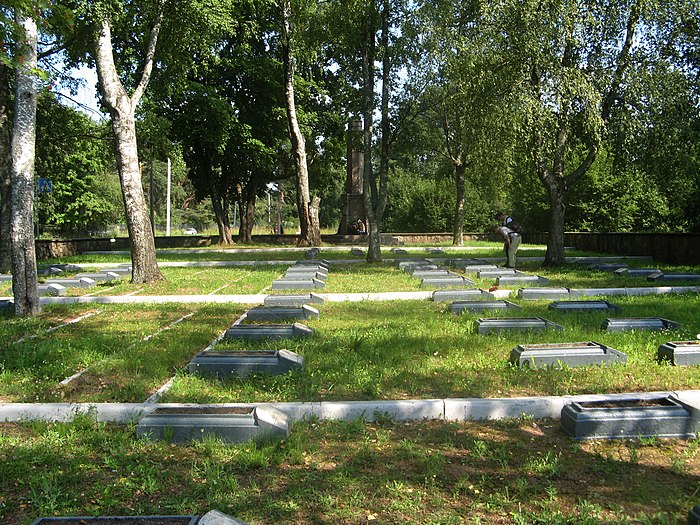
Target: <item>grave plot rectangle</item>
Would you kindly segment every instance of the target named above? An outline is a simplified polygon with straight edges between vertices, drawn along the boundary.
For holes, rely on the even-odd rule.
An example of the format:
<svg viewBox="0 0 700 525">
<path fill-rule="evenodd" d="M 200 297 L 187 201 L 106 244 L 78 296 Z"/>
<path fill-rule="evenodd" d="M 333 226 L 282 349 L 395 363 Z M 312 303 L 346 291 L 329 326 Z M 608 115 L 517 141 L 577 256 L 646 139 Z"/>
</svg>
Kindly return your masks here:
<svg viewBox="0 0 700 525">
<path fill-rule="evenodd" d="M 324 282 L 327 278 L 327 274 L 319 272 L 287 272 L 282 280 L 287 280 L 296 281 L 316 279 Z"/>
<path fill-rule="evenodd" d="M 433 254 L 443 254 L 444 252 L 445 251 L 441 248 L 426 248 L 426 252 Z"/>
<path fill-rule="evenodd" d="M 354 256 L 365 256 L 366 254 L 364 250 L 359 248 L 353 248 L 350 250 L 350 254 Z"/>
<path fill-rule="evenodd" d="M 402 248 L 392 248 L 391 251 L 392 252 L 396 254 L 400 254 L 403 255 L 408 254 L 408 251 Z"/>
<path fill-rule="evenodd" d="M 565 406 L 562 410 L 560 424 L 565 433 L 578 440 L 591 439 L 634 439 L 642 437 L 660 437 L 691 438 L 695 437 L 697 430 L 693 421 L 691 411 L 683 402 L 670 396 L 656 397 L 643 396 L 637 399 L 607 400 L 584 402 L 575 402 Z"/>
<path fill-rule="evenodd" d="M 511 351 L 510 362 L 522 368 L 535 368 L 544 366 L 561 367 L 565 365 L 571 367 L 594 365 L 605 365 L 615 363 L 626 363 L 627 359 L 626 354 L 596 342 L 578 342 L 574 343 L 562 343 L 519 345 Z"/>
<path fill-rule="evenodd" d="M 503 276 L 514 276 L 519 274 L 524 275 L 523 273 L 518 271 L 514 269 L 502 268 L 498 268 L 496 269 L 491 269 L 481 270 L 477 271 L 477 277 L 482 278 L 495 278 Z"/>
<path fill-rule="evenodd" d="M 483 335 L 505 331 L 537 331 L 549 329 L 563 330 L 562 326 L 543 318 L 535 317 L 533 318 L 480 318 L 476 320 L 477 329 L 477 333 Z"/>
<path fill-rule="evenodd" d="M 663 273 L 657 269 L 639 269 L 625 268 L 621 268 L 614 271 L 615 274 L 620 276 L 641 277 L 649 277 L 647 276 Z"/>
<path fill-rule="evenodd" d="M 271 340 L 300 338 L 309 337 L 314 331 L 301 323 L 292 323 L 294 324 L 274 325 L 237 325 L 230 328 L 225 332 L 224 339 L 233 340 Z"/>
<path fill-rule="evenodd" d="M 496 271 L 500 268 L 498 266 L 491 264 L 474 264 L 472 265 L 456 265 L 457 268 L 463 269 L 465 273 L 478 273 L 482 271 Z"/>
<path fill-rule="evenodd" d="M 312 249 L 308 249 L 305 253 L 305 257 L 308 258 L 312 259 L 316 257 L 320 254 L 320 249 L 318 248 L 310 248 Z"/>
<path fill-rule="evenodd" d="M 41 267 L 37 269 L 37 275 L 42 276 L 57 276 L 61 275 L 65 272 L 60 268 L 52 266 L 47 267 Z"/>
<path fill-rule="evenodd" d="M 62 286 L 68 287 L 81 288 L 87 288 L 91 287 L 96 286 L 96 280 L 84 277 L 77 279 L 47 279 L 44 284 L 58 284 Z"/>
<path fill-rule="evenodd" d="M 395 260 L 395 265 L 402 269 L 402 270 L 407 267 L 413 266 L 424 265 L 432 265 L 432 263 L 426 259 L 421 258 L 419 259 L 399 259 Z"/>
<path fill-rule="evenodd" d="M 253 440 L 264 441 L 288 438 L 290 426 L 288 416 L 279 410 L 269 405 L 259 405 L 254 407 L 208 407 L 194 406 L 158 408 L 140 420 L 136 428 L 137 437 L 146 437 L 152 440 L 167 440 L 174 443 L 184 443 L 194 440 L 201 440 L 207 435 L 217 437 L 228 443 L 239 443 Z"/>
<path fill-rule="evenodd" d="M 658 347 L 657 356 L 657 360 L 660 362 L 666 361 L 677 366 L 685 366 L 700 365 L 700 341 L 692 341 L 674 341 L 663 344 Z"/>
<path fill-rule="evenodd" d="M 115 267 L 117 268 L 112 268 L 104 269 L 105 272 L 115 273 L 122 276 L 130 276 L 132 273 L 132 269 L 129 267 Z"/>
<path fill-rule="evenodd" d="M 310 294 L 268 295 L 263 299 L 263 304 L 270 307 L 277 306 L 285 306 L 289 307 L 296 306 L 301 306 L 309 304 L 324 304 L 324 298 L 314 293 L 308 293 Z"/>
<path fill-rule="evenodd" d="M 686 281 L 684 280 L 693 281 L 700 280 L 700 274 L 693 274 L 689 273 L 683 274 L 668 274 L 661 273 L 647 276 L 647 280 L 652 282 L 665 281 Z"/>
<path fill-rule="evenodd" d="M 432 300 L 435 302 L 450 301 L 471 300 L 479 298 L 484 299 L 489 298 L 493 298 L 494 295 L 484 290 L 476 289 L 463 289 L 461 290 L 437 290 L 432 293 Z"/>
<path fill-rule="evenodd" d="M 601 324 L 601 328 L 609 332 L 619 332 L 633 330 L 670 330 L 677 329 L 681 327 L 679 323 L 662 318 L 647 317 L 649 318 L 606 318 Z"/>
<path fill-rule="evenodd" d="M 310 279 L 304 280 L 292 280 L 280 279 L 273 281 L 271 288 L 274 290 L 291 289 L 317 289 L 325 287 L 325 282 L 314 278 Z"/>
<path fill-rule="evenodd" d="M 459 277 L 446 277 L 444 278 L 425 278 L 421 280 L 421 287 L 444 288 L 468 286 L 473 286 L 476 284 L 474 282 L 465 278 Z"/>
<path fill-rule="evenodd" d="M 522 275 L 506 275 L 497 277 L 497 284 L 500 286 L 505 286 L 517 284 L 528 284 L 534 286 L 545 286 L 550 283 L 549 279 L 540 276 Z"/>
<path fill-rule="evenodd" d="M 585 289 L 570 289 L 570 294 L 572 298 L 582 297 L 599 296 L 614 296 L 627 295 L 627 291 L 626 288 L 589 288 Z"/>
<path fill-rule="evenodd" d="M 77 279 L 84 278 L 89 278 L 94 280 L 98 282 L 107 282 L 115 280 L 122 278 L 122 276 L 116 273 L 112 272 L 96 272 L 91 273 L 80 273 L 73 276 Z"/>
<path fill-rule="evenodd" d="M 696 505 L 695 507 L 688 512 L 688 525 L 700 525 L 700 505 Z"/>
<path fill-rule="evenodd" d="M 196 525 L 200 518 L 196 515 L 179 515 L 181 516 L 169 515 L 157 516 L 87 516 L 83 517 L 79 516 L 63 517 L 41 517 L 33 521 L 31 525 L 92 525 L 155 525 Z"/>
<path fill-rule="evenodd" d="M 418 263 L 414 264 L 408 264 L 399 266 L 399 268 L 405 272 L 409 273 L 413 273 L 419 271 L 439 271 L 437 270 L 447 271 L 441 269 L 438 265 L 429 263 Z"/>
<path fill-rule="evenodd" d="M 600 300 L 588 300 L 586 301 L 557 301 L 553 302 L 549 305 L 549 309 L 551 310 L 563 312 L 584 312 L 615 311 L 621 310 L 621 308 L 606 301 Z"/>
<path fill-rule="evenodd" d="M 10 309 L 14 307 L 14 303 L 13 300 L 5 299 L 1 300 L 0 301 L 0 311 L 7 309 Z"/>
<path fill-rule="evenodd" d="M 450 305 L 450 310 L 454 315 L 458 315 L 464 312 L 482 312 L 486 310 L 513 309 L 520 309 L 520 306 L 505 300 L 490 301 L 482 300 L 476 300 L 472 301 L 461 301 L 455 302 Z"/>
<path fill-rule="evenodd" d="M 604 271 L 611 272 L 622 269 L 627 269 L 629 265 L 622 263 L 602 263 L 598 264 L 594 264 L 587 267 L 592 270 Z"/>
<path fill-rule="evenodd" d="M 304 358 L 296 353 L 286 350 L 256 351 L 249 350 L 243 351 L 226 351 L 206 350 L 197 354 L 188 365 L 188 370 L 190 374 L 201 376 L 209 376 L 224 379 L 232 377 L 244 377 L 256 373 L 263 373 L 273 375 L 285 374 L 292 370 L 303 368 Z"/>
<path fill-rule="evenodd" d="M 550 288 L 520 288 L 517 293 L 519 299 L 535 300 L 552 299 L 564 299 L 569 298 L 570 294 L 569 289 L 561 287 L 554 287 Z"/>
<path fill-rule="evenodd" d="M 328 274 L 328 268 L 321 265 L 296 265 L 289 267 L 286 271 L 287 274 L 306 273 L 310 273 L 315 272 L 324 274 Z"/>
<path fill-rule="evenodd" d="M 46 285 L 38 285 L 38 294 L 41 296 L 62 296 L 66 295 L 67 290 L 64 286 L 57 284 L 48 284 Z"/>
<path fill-rule="evenodd" d="M 435 277 L 446 277 L 451 275 L 454 276 L 457 274 L 452 273 L 447 270 L 436 268 L 438 269 L 424 269 L 414 270 L 411 272 L 411 276 L 419 279 Z"/>
<path fill-rule="evenodd" d="M 252 308 L 247 311 L 247 319 L 252 321 L 267 320 L 304 319 L 319 319 L 319 310 L 305 304 L 298 307 L 272 306 L 260 306 Z"/>
</svg>

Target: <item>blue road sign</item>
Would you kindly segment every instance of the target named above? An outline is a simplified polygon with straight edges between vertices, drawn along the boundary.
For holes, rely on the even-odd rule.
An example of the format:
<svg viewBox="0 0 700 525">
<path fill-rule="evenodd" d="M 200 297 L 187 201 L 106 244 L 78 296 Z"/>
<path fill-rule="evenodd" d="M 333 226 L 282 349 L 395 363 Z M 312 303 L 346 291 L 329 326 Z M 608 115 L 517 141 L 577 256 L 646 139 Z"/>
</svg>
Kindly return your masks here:
<svg viewBox="0 0 700 525">
<path fill-rule="evenodd" d="M 51 179 L 45 178 L 39 178 L 38 181 L 38 192 L 41 193 L 50 193 L 52 190 L 52 183 Z"/>
</svg>

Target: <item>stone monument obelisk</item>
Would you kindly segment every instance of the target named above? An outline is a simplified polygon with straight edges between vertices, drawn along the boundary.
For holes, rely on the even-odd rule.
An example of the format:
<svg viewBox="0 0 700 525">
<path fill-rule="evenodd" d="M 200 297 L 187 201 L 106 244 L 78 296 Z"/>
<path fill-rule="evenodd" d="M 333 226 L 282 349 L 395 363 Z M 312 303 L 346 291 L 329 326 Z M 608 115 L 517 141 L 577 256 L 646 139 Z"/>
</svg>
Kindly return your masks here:
<svg viewBox="0 0 700 525">
<path fill-rule="evenodd" d="M 364 154 L 362 145 L 363 133 L 362 120 L 354 120 L 349 123 L 347 134 L 347 165 L 345 191 L 341 195 L 341 217 L 338 234 L 343 235 L 356 234 L 353 230 L 353 224 L 360 220 L 368 227 L 363 198 L 363 176 Z"/>
</svg>

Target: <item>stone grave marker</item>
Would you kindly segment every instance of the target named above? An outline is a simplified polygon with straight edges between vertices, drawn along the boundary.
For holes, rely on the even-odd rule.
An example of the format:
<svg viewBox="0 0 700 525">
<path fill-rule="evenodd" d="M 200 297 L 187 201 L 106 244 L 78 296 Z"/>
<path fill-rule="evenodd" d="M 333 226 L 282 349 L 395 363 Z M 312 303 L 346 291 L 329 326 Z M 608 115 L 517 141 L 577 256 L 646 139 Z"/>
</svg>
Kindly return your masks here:
<svg viewBox="0 0 700 525">
<path fill-rule="evenodd" d="M 13 300 L 9 299 L 3 299 L 1 300 L 0 301 L 0 312 L 14 308 L 14 304 Z"/>
<path fill-rule="evenodd" d="M 104 272 L 96 272 L 80 273 L 75 275 L 74 278 L 79 279 L 84 277 L 92 279 L 98 282 L 107 282 L 120 279 L 122 276 L 118 274 L 113 272 L 106 271 Z"/>
<path fill-rule="evenodd" d="M 691 409 L 681 401 L 671 396 L 645 395 L 636 394 L 620 399 L 610 399 L 585 402 L 576 402 L 563 406 L 560 423 L 563 430 L 572 437 L 579 440 L 588 439 L 631 439 L 654 437 L 694 438 L 698 429 L 693 424 Z"/>
<path fill-rule="evenodd" d="M 408 254 L 407 250 L 406 250 L 402 248 L 392 248 L 391 251 L 396 254 L 400 255 L 404 255 Z"/>
<path fill-rule="evenodd" d="M 307 279 L 301 279 L 297 280 L 292 278 L 287 279 L 278 279 L 273 282 L 271 287 L 273 290 L 294 289 L 317 289 L 325 287 L 325 282 L 315 278 Z"/>
<path fill-rule="evenodd" d="M 619 307 L 603 300 L 587 300 L 585 301 L 557 301 L 553 302 L 549 305 L 549 309 L 551 310 L 563 312 L 586 312 L 613 311 L 617 311 L 621 310 Z"/>
<path fill-rule="evenodd" d="M 66 287 L 59 284 L 51 283 L 53 284 L 38 285 L 38 294 L 41 296 L 65 296 L 67 291 Z"/>
<path fill-rule="evenodd" d="M 447 276 L 445 277 L 439 277 L 425 278 L 421 280 L 421 287 L 443 288 L 462 287 L 467 287 L 474 286 L 475 282 L 459 276 Z"/>
<path fill-rule="evenodd" d="M 291 324 L 265 325 L 245 325 L 239 324 L 231 327 L 225 331 L 224 339 L 233 340 L 271 340 L 301 338 L 309 337 L 313 333 L 312 329 L 300 323 L 295 323 Z"/>
<path fill-rule="evenodd" d="M 450 306 L 450 310 L 452 314 L 457 315 L 467 312 L 482 312 L 486 310 L 513 309 L 520 309 L 520 306 L 508 301 L 504 300 L 486 301 L 488 300 L 473 300 L 471 301 L 461 301 L 453 302 Z"/>
<path fill-rule="evenodd" d="M 260 306 L 252 308 L 247 311 L 247 320 L 256 321 L 276 321 L 288 319 L 319 319 L 319 310 L 305 304 L 299 307 L 293 306 Z"/>
<path fill-rule="evenodd" d="M 185 443 L 192 440 L 200 440 L 208 435 L 217 437 L 228 443 L 239 443 L 254 440 L 265 440 L 286 439 L 289 435 L 290 424 L 288 416 L 281 411 L 269 405 L 260 405 L 252 407 L 209 407 L 201 406 L 168 407 L 159 407 L 139 421 L 136 428 L 137 438 L 145 437 L 152 440 L 159 439 L 169 439 L 174 443 Z"/>
<path fill-rule="evenodd" d="M 543 318 L 536 317 L 530 318 L 480 318 L 476 320 L 477 329 L 477 333 L 482 335 L 504 331 L 537 331 L 551 329 L 563 330 L 562 326 Z"/>
<path fill-rule="evenodd" d="M 304 358 L 296 353 L 283 349 L 281 350 L 257 351 L 251 350 L 229 351 L 206 350 L 197 354 L 188 365 L 188 372 L 194 375 L 216 377 L 220 379 L 225 379 L 233 377 L 243 377 L 257 373 L 263 373 L 271 375 L 281 375 L 303 367 Z"/>
<path fill-rule="evenodd" d="M 545 286 L 551 283 L 548 279 L 542 276 L 522 275 L 505 275 L 497 277 L 497 286 L 505 286 L 523 284 L 528 284 L 534 286 Z"/>
<path fill-rule="evenodd" d="M 615 363 L 626 363 L 627 359 L 626 354 L 596 342 L 577 342 L 573 343 L 557 343 L 520 345 L 511 350 L 510 362 L 522 368 L 537 368 L 543 366 L 550 366 L 560 368 L 564 366 L 573 367 L 593 365 L 603 365 Z"/>
<path fill-rule="evenodd" d="M 669 274 L 660 273 L 647 276 L 647 280 L 652 282 L 665 281 L 695 281 L 700 280 L 700 274 L 685 273 L 683 274 Z"/>
<path fill-rule="evenodd" d="M 497 278 L 503 276 L 507 276 L 524 275 L 523 273 L 518 271 L 514 269 L 502 268 L 495 269 L 485 269 L 476 271 L 478 278 Z"/>
<path fill-rule="evenodd" d="M 454 301 L 484 299 L 488 299 L 493 298 L 493 294 L 486 291 L 474 288 L 475 289 L 445 290 L 438 290 L 434 291 L 431 298 L 435 302 L 450 301 Z"/>
<path fill-rule="evenodd" d="M 12 275 L 6 274 L 1 274 L 0 277 L 0 282 L 8 282 L 12 281 Z"/>
<path fill-rule="evenodd" d="M 296 281 L 303 280 L 307 280 L 316 279 L 322 281 L 326 281 L 328 274 L 316 271 L 306 271 L 308 272 L 295 271 L 291 272 L 287 271 L 282 280 Z"/>
<path fill-rule="evenodd" d="M 657 274 L 662 273 L 659 269 L 639 269 L 625 268 L 621 268 L 614 271 L 615 275 L 634 277 L 634 276 L 641 277 L 646 277 Z"/>
<path fill-rule="evenodd" d="M 694 341 L 674 341 L 663 344 L 658 347 L 657 358 L 658 362 L 668 362 L 673 365 L 678 366 L 685 366 L 700 365 L 700 341 Z"/>
<path fill-rule="evenodd" d="M 350 252 L 351 255 L 356 256 L 362 257 L 366 255 L 364 250 L 359 248 L 352 248 Z"/>
<path fill-rule="evenodd" d="M 309 259 L 313 259 L 319 255 L 320 253 L 320 249 L 316 247 L 308 249 L 305 253 L 305 257 Z"/>
<path fill-rule="evenodd" d="M 473 273 L 477 274 L 482 271 L 495 271 L 499 269 L 499 267 L 495 265 L 491 264 L 475 264 L 471 265 L 456 265 L 457 268 L 463 269 L 464 272 L 469 274 Z M 514 274 L 514 269 L 512 273 Z"/>
<path fill-rule="evenodd" d="M 650 317 L 644 318 L 606 318 L 601 324 L 601 328 L 609 332 L 619 332 L 633 330 L 671 330 L 678 329 L 682 326 L 679 323 L 662 318 Z"/>
<path fill-rule="evenodd" d="M 420 279 L 434 277 L 438 277 L 457 276 L 456 274 L 452 273 L 447 270 L 441 269 L 418 269 L 411 272 L 411 276 L 415 278 Z"/>
<path fill-rule="evenodd" d="M 553 287 L 549 288 L 520 288 L 517 293 L 518 298 L 530 300 L 557 299 L 564 299 L 569 298 L 570 294 L 569 289 L 561 287 Z"/>
<path fill-rule="evenodd" d="M 695 506 L 688 513 L 688 525 L 700 525 L 700 504 Z"/>
<path fill-rule="evenodd" d="M 598 264 L 594 264 L 587 267 L 592 270 L 604 271 L 609 272 L 614 272 L 621 269 L 627 269 L 629 265 L 622 263 L 602 263 Z"/>
<path fill-rule="evenodd" d="M 44 284 L 58 284 L 62 286 L 68 287 L 79 288 L 87 288 L 96 286 L 96 280 L 85 277 L 77 279 L 47 279 Z"/>
<path fill-rule="evenodd" d="M 263 303 L 265 306 L 274 307 L 278 306 L 295 307 L 311 304 L 324 304 L 324 298 L 314 293 L 307 293 L 309 294 L 279 295 L 268 295 L 264 298 Z"/>
</svg>

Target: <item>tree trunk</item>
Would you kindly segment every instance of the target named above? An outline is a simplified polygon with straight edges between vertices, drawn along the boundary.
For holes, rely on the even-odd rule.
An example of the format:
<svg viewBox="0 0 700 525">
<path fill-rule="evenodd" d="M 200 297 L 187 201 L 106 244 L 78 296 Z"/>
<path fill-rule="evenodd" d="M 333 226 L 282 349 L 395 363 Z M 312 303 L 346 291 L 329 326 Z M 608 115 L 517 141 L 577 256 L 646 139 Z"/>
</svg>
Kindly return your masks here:
<svg viewBox="0 0 700 525">
<path fill-rule="evenodd" d="M 210 196 L 219 234 L 218 244 L 222 244 L 231 245 L 232 241 L 228 216 L 228 204 L 223 202 L 224 201 L 218 191 L 214 173 L 210 166 L 207 167 L 207 176 Z"/>
<path fill-rule="evenodd" d="M 308 168 L 305 141 L 298 124 L 296 112 L 294 86 L 294 66 L 292 52 L 292 44 L 291 11 L 290 0 L 284 0 L 282 4 L 283 20 L 283 43 L 282 47 L 285 82 L 285 96 L 288 125 L 295 163 L 296 173 L 297 203 L 300 225 L 300 237 L 298 241 L 298 246 L 320 246 L 321 242 L 320 235 L 320 228 L 317 217 L 313 221 L 310 198 Z"/>
<path fill-rule="evenodd" d="M 463 233 L 464 229 L 465 205 L 465 176 L 466 166 L 464 162 L 459 161 L 454 163 L 455 170 L 456 192 L 456 203 L 453 230 L 453 240 L 452 244 L 456 246 L 464 246 L 464 237 Z"/>
<path fill-rule="evenodd" d="M 245 209 L 241 211 L 241 218 L 240 241 L 248 244 L 252 243 L 252 234 L 255 218 L 255 206 L 258 183 L 257 177 L 253 177 L 248 183 L 245 188 L 244 195 L 245 193 Z"/>
<path fill-rule="evenodd" d="M 111 28 L 108 20 L 103 20 L 96 42 L 96 50 L 95 57 L 102 98 L 110 113 L 116 141 L 117 161 L 125 207 L 128 231 L 130 238 L 132 265 L 132 283 L 147 283 L 159 281 L 164 279 L 157 265 L 154 239 L 146 204 L 139 170 L 135 123 L 135 111 L 150 76 L 158 33 L 162 16 L 162 7 L 154 25 L 141 80 L 130 98 L 118 77 L 113 57 L 113 50 L 111 40 Z"/>
<path fill-rule="evenodd" d="M 11 145 L 11 127 L 9 85 L 9 70 L 0 59 L 0 273 L 9 273 L 12 267 L 11 246 L 11 190 L 12 168 Z"/>
<path fill-rule="evenodd" d="M 550 178 L 546 185 L 549 194 L 550 204 L 550 210 L 549 233 L 544 264 L 545 266 L 554 267 L 562 265 L 565 261 L 564 247 L 565 207 L 565 199 L 566 193 L 563 187 L 554 180 Z"/>
<path fill-rule="evenodd" d="M 16 316 L 33 316 L 41 311 L 38 289 L 33 219 L 34 173 L 35 153 L 37 92 L 35 82 L 35 70 L 37 66 L 37 26 L 33 19 L 22 14 L 17 7 L 15 15 L 16 23 L 24 30 L 24 41 L 21 47 L 22 53 L 16 75 L 14 121 L 12 139 L 12 225 L 11 229 L 14 308 Z"/>
</svg>

